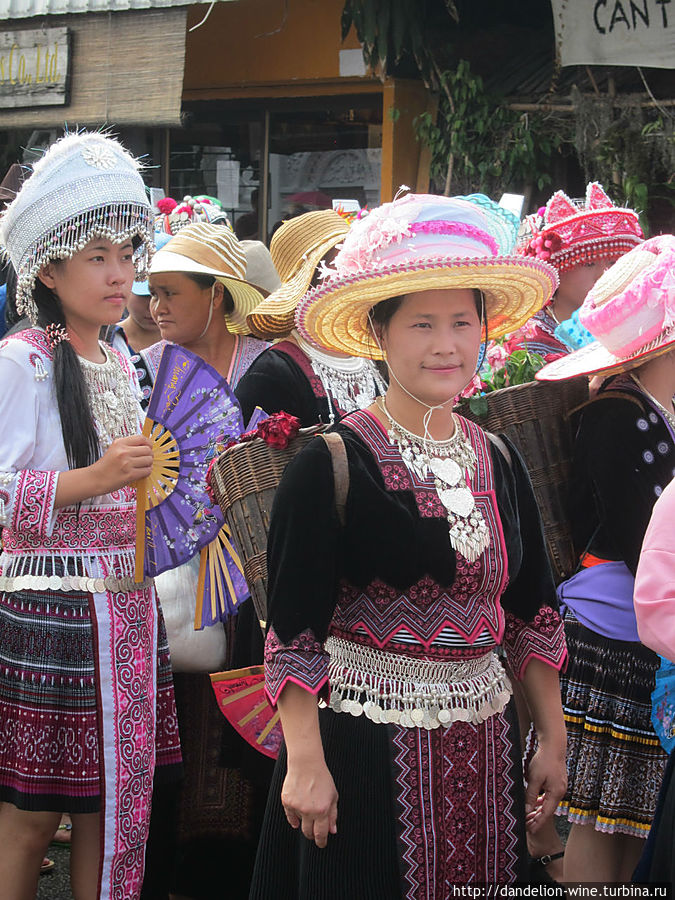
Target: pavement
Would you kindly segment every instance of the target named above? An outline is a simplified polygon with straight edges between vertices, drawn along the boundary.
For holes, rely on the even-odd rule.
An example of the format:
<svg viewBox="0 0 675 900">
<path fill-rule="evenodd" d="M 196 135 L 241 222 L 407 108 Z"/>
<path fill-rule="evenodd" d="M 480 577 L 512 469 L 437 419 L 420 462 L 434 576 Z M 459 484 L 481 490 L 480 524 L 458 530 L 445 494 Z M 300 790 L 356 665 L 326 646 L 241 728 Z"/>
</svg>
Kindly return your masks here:
<svg viewBox="0 0 675 900">
<path fill-rule="evenodd" d="M 55 867 L 50 872 L 40 877 L 36 900 L 74 900 L 70 887 L 69 873 L 70 853 L 69 845 L 50 845 L 47 856 L 55 861 Z M 555 817 L 556 828 L 565 842 L 570 828 L 565 818 Z"/>
<path fill-rule="evenodd" d="M 50 845 L 47 856 L 55 862 L 55 866 L 50 872 L 40 876 L 37 896 L 37 900 L 74 900 L 70 887 L 69 869 L 70 859 L 70 850 L 68 846 L 58 845 Z"/>
</svg>

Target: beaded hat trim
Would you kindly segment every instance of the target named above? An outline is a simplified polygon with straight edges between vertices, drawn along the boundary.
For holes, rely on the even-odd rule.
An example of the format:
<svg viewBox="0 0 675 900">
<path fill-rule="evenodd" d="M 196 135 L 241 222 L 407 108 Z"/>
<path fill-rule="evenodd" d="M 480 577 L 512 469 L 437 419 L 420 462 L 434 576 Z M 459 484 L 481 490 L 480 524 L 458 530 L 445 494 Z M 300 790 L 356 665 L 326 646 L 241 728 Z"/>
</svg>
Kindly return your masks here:
<svg viewBox="0 0 675 900">
<path fill-rule="evenodd" d="M 29 317 L 34 325 L 37 320 L 37 308 L 32 294 L 41 268 L 51 260 L 71 258 L 94 238 L 106 238 L 118 245 L 136 237 L 141 241 L 133 256 L 137 274 L 141 280 L 147 276 L 147 266 L 154 249 L 154 236 L 151 212 L 137 160 L 118 142 L 102 134 L 85 132 L 65 136 L 50 146 L 0 220 L 0 243 L 11 260 L 17 275 L 16 303 L 18 312 Z"/>
<path fill-rule="evenodd" d="M 544 210 L 525 220 L 525 235 L 519 244 L 518 252 L 550 262 L 561 273 L 603 258 L 622 255 L 640 243 L 644 238 L 636 211 L 615 206 L 600 184 L 592 181 L 587 187 L 585 200 L 573 201 L 562 191 L 558 191 L 549 199 Z"/>
</svg>

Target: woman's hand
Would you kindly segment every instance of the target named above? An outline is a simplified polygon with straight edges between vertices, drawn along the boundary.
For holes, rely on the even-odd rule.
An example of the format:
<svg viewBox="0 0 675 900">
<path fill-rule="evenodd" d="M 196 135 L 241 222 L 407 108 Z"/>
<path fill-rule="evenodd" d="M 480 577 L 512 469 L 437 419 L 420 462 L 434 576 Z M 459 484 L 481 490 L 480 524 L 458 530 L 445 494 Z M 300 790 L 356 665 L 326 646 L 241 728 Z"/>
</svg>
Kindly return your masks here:
<svg viewBox="0 0 675 900">
<path fill-rule="evenodd" d="M 151 472 L 153 463 L 152 442 L 141 434 L 116 439 L 97 462 L 93 464 L 92 469 L 96 470 L 96 475 L 102 488 L 96 494 L 106 494 L 149 476 Z"/>
<path fill-rule="evenodd" d="M 327 846 L 328 834 L 337 834 L 337 812 L 338 794 L 331 774 L 324 762 L 310 765 L 289 766 L 282 790 L 281 801 L 289 824 L 296 829 L 300 826 L 305 837 L 314 841 L 319 849 Z"/>
<path fill-rule="evenodd" d="M 527 830 L 532 833 L 536 833 L 554 813 L 567 788 L 567 778 L 565 754 L 566 748 L 564 741 L 558 741 L 556 746 L 540 745 L 527 766 L 527 786 L 525 800 Z"/>
<path fill-rule="evenodd" d="M 91 465 L 83 468 L 68 470 L 59 473 L 54 504 L 55 509 L 67 507 L 91 498 L 109 493 L 150 475 L 153 463 L 152 442 L 140 434 L 115 440 L 101 458 Z"/>
</svg>

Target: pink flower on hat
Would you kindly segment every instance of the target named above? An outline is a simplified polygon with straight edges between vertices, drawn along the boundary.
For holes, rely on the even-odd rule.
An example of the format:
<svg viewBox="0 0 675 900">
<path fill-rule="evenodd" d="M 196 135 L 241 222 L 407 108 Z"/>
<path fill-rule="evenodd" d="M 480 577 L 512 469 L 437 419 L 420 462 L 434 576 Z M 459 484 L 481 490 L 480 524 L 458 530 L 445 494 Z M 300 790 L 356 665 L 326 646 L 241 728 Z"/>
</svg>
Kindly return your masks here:
<svg viewBox="0 0 675 900">
<path fill-rule="evenodd" d="M 360 221 L 353 226 L 334 262 L 335 268 L 341 275 L 354 274 L 378 265 L 377 252 L 395 243 L 400 243 L 404 237 L 412 237 L 409 220 L 401 218 L 396 218 L 388 214 L 387 205 L 379 210 L 374 210 L 363 222 L 362 226 Z M 382 210 L 385 215 L 378 215 Z"/>
</svg>

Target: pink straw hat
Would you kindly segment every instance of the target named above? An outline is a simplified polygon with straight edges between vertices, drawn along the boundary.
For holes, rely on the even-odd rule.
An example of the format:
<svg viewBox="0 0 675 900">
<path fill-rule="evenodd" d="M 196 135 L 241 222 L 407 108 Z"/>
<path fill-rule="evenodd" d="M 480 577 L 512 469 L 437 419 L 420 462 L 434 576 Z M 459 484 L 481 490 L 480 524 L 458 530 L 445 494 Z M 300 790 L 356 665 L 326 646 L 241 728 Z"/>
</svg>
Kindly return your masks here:
<svg viewBox="0 0 675 900">
<path fill-rule="evenodd" d="M 382 359 L 382 353 L 375 341 L 370 322 L 370 311 L 378 302 L 397 296 L 434 289 L 480 289 L 484 294 L 490 337 L 495 338 L 516 330 L 548 301 L 559 284 L 555 269 L 543 261 L 514 254 L 518 221 L 512 214 L 485 196 L 478 194 L 461 197 L 410 194 L 380 207 L 352 225 L 333 263 L 332 274 L 301 299 L 296 310 L 296 325 L 302 336 L 327 349 L 359 357 Z"/>
<path fill-rule="evenodd" d="M 548 364 L 535 375 L 538 380 L 562 380 L 584 374 L 613 374 L 633 368 L 675 347 L 675 235 L 662 235 L 646 241 L 621 257 L 600 278 L 586 297 L 579 311 L 580 322 L 591 332 L 596 341 L 575 352 Z"/>
</svg>

